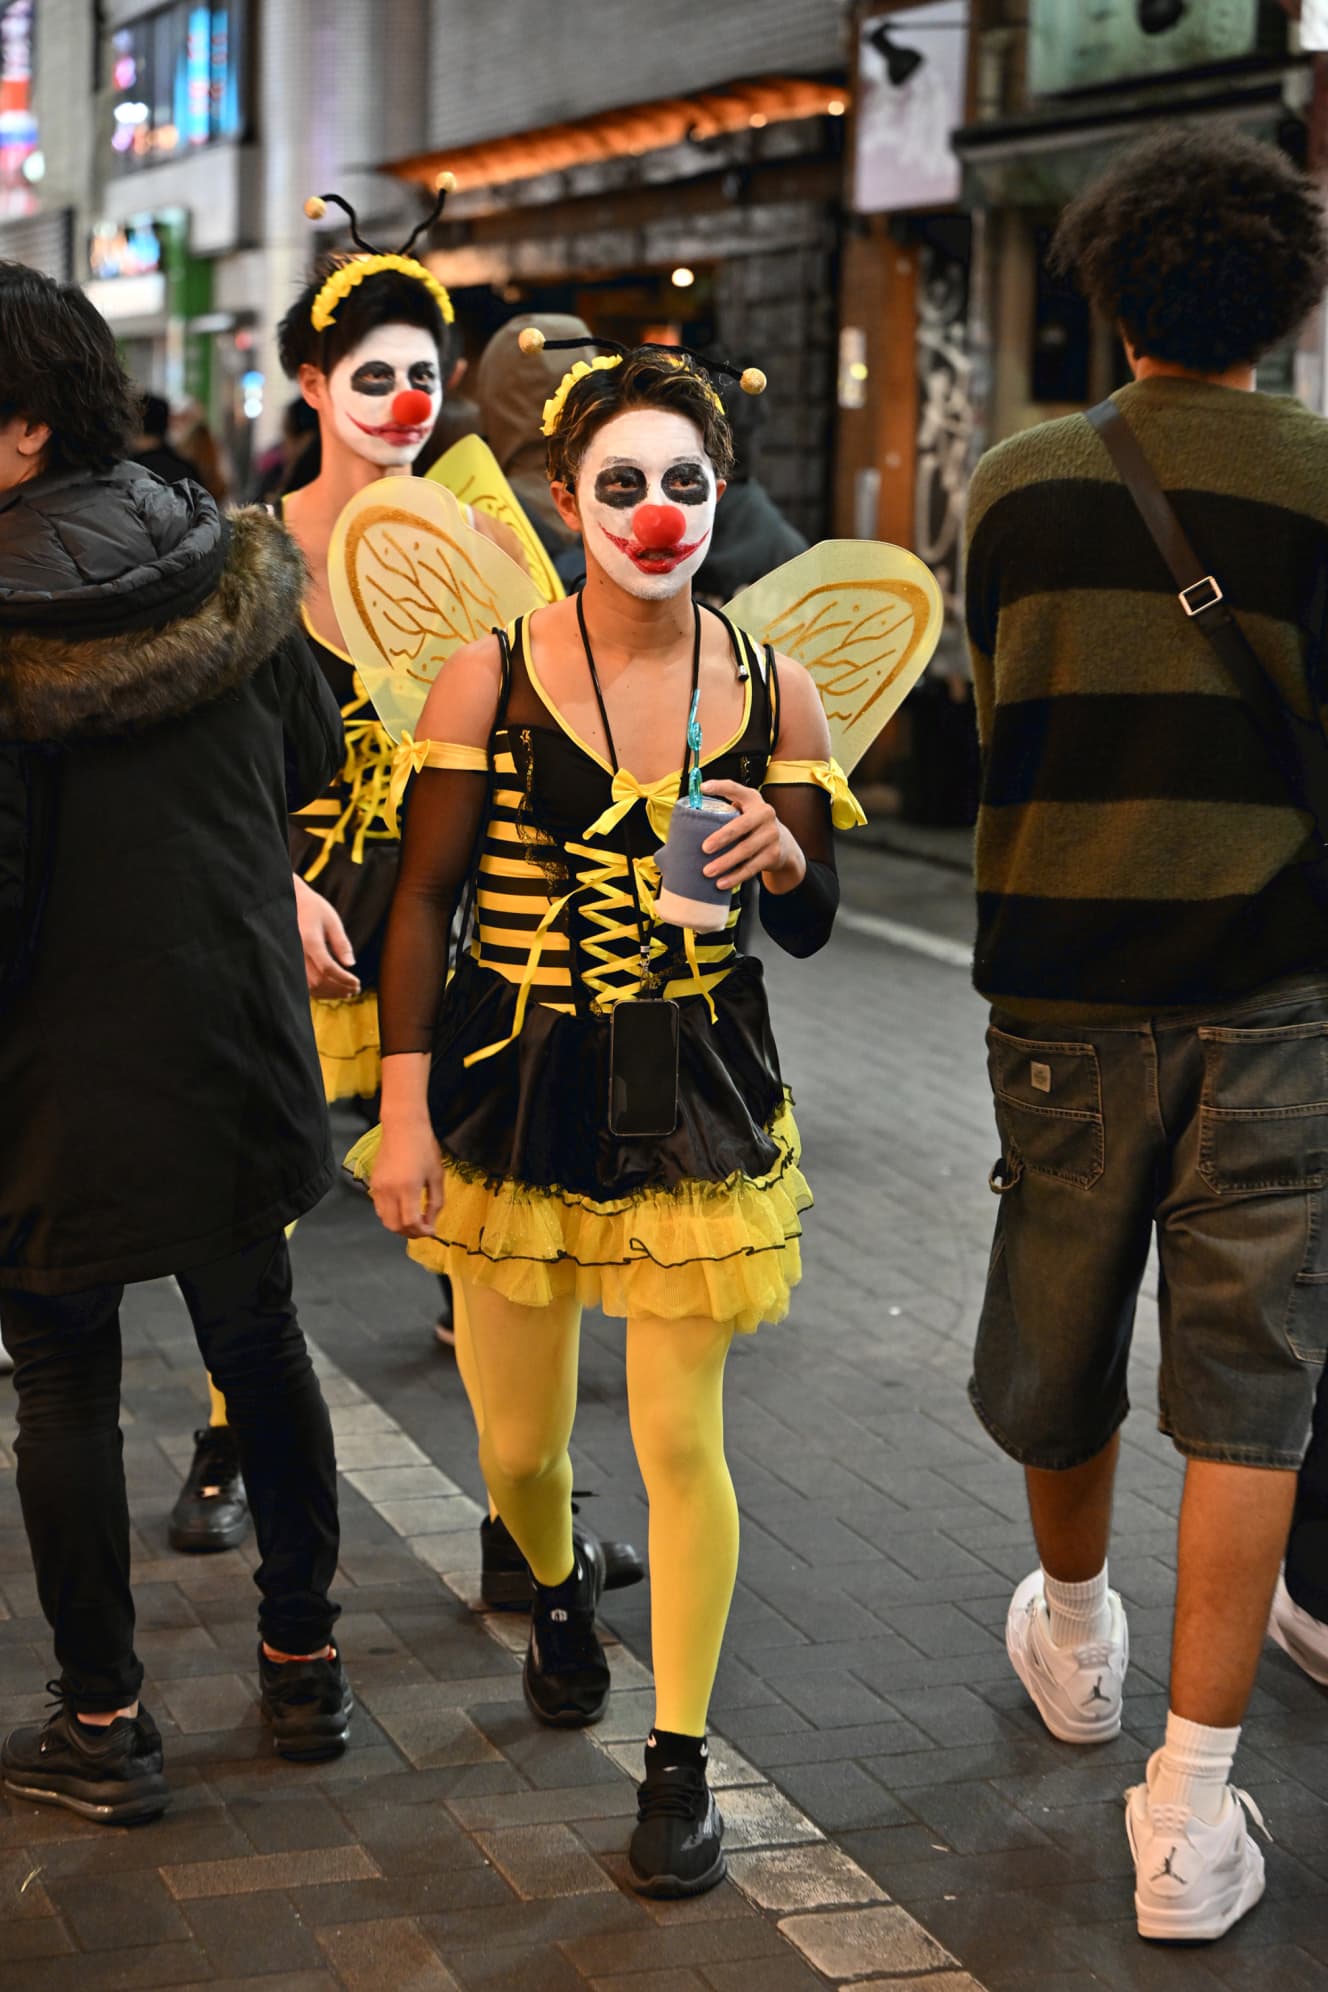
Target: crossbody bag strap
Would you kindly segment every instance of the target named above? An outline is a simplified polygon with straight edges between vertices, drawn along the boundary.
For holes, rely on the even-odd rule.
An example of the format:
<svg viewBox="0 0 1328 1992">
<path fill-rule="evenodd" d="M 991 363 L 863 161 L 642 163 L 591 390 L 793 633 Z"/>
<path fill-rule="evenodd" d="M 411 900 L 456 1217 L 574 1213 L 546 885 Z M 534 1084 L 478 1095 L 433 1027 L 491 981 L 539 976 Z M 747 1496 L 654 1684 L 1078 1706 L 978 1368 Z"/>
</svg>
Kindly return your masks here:
<svg viewBox="0 0 1328 1992">
<path fill-rule="evenodd" d="M 1176 583 L 1180 606 L 1210 644 L 1239 693 L 1297 807 L 1313 818 L 1316 860 L 1328 849 L 1324 834 L 1328 821 L 1328 744 L 1319 721 L 1305 722 L 1286 705 L 1226 603 L 1221 584 L 1198 556 L 1132 428 L 1114 401 L 1107 399 L 1087 412 L 1087 419 L 1100 436 L 1126 488 Z"/>
</svg>

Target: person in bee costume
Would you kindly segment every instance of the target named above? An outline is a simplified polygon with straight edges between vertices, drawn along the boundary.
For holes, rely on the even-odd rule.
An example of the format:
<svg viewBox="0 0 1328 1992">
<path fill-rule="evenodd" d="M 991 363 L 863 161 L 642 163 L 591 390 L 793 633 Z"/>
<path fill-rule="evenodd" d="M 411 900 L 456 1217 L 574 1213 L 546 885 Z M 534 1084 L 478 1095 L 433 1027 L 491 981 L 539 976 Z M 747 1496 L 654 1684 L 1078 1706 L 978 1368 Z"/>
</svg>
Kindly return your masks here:
<svg viewBox="0 0 1328 1992">
<path fill-rule="evenodd" d="M 630 1426 L 649 1498 L 655 1710 L 630 1857 L 637 1888 L 656 1896 L 699 1894 L 723 1878 L 722 1819 L 706 1781 L 706 1720 L 738 1563 L 738 1512 L 724 1453 L 722 1387 L 732 1338 L 783 1318 L 799 1276 L 800 1214 L 811 1204 L 757 960 L 740 957 L 731 938 L 742 883 L 759 878 L 762 924 L 789 954 L 811 955 L 829 939 L 838 900 L 832 827 L 862 820 L 833 754 L 827 717 L 809 672 L 691 598 L 732 458 L 729 425 L 708 372 L 679 351 L 644 347 L 576 363 L 544 410 L 551 489 L 562 519 L 585 540 L 585 588 L 457 651 L 442 665 L 401 758 L 412 774 L 401 866 L 378 980 L 383 1034 L 382 1123 L 351 1152 L 385 1225 L 410 1239 L 412 1257 L 452 1277 L 466 1319 L 485 1479 L 536 1580 L 524 1689 L 535 1716 L 551 1725 L 591 1725 L 604 1714 L 610 1676 L 593 1622 L 604 1570 L 573 1534 L 568 1446 L 576 1404 L 579 1326 L 586 1305 L 625 1319 Z M 679 875 L 656 857 L 683 790 L 718 809 L 690 890 L 721 905 L 717 921 L 677 925 Z M 447 935 L 460 906 L 474 937 L 447 986 Z"/>
</svg>

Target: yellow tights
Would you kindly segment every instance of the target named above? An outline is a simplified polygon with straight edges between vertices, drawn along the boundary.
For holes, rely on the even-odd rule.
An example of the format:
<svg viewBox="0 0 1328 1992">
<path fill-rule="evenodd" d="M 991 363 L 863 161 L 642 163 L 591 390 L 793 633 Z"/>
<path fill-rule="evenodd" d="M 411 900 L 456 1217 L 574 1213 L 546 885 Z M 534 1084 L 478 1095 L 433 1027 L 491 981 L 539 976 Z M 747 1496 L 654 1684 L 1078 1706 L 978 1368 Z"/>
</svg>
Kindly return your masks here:
<svg viewBox="0 0 1328 1992">
<path fill-rule="evenodd" d="M 638 1316 L 627 1323 L 627 1385 L 632 1438 L 650 1506 L 649 1545 L 657 1727 L 688 1735 L 703 1735 L 736 1575 L 739 1531 L 736 1501 L 724 1454 L 723 1377 L 733 1327 L 701 1317 L 669 1322 Z M 459 1363 L 479 1428 L 481 1469 L 498 1509 L 540 1583 L 559 1584 L 572 1569 L 570 1438 L 576 1403 L 581 1308 L 570 1299 L 539 1310 L 519 1306 L 474 1281 L 456 1281 Z"/>
</svg>

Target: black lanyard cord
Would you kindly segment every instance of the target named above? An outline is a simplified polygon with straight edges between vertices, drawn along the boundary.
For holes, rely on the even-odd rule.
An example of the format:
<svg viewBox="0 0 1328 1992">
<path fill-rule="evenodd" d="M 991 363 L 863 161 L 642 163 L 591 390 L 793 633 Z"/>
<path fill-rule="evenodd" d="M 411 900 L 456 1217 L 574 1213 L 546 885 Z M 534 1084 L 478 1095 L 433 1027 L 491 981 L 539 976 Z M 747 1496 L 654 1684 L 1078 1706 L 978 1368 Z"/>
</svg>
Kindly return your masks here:
<svg viewBox="0 0 1328 1992">
<path fill-rule="evenodd" d="M 584 615 L 583 590 L 577 589 L 576 608 L 579 630 L 607 744 L 609 760 L 615 777 L 621 769 Z M 647 995 L 653 994 L 653 979 L 650 966 L 650 935 L 647 929 L 635 864 L 629 846 L 625 858 L 633 899 L 640 951 L 642 992 Z M 701 643 L 701 619 L 699 606 L 693 603 L 694 635 L 689 713 L 698 691 Z M 690 749 L 685 730 L 680 785 L 685 780 L 690 760 Z"/>
</svg>

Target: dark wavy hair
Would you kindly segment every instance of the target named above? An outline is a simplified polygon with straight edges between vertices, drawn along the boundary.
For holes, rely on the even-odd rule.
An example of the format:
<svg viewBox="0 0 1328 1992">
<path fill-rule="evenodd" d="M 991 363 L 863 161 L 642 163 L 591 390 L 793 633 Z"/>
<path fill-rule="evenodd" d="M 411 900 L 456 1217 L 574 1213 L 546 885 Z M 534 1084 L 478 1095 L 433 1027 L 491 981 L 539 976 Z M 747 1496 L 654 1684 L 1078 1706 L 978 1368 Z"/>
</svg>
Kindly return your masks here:
<svg viewBox="0 0 1328 1992">
<path fill-rule="evenodd" d="M 65 284 L 21 263 L 0 262 L 0 422 L 19 417 L 49 426 L 51 434 L 44 467 L 103 469 L 124 455 L 139 426 L 140 397 L 122 367 L 109 326 L 76 285 Z"/>
<path fill-rule="evenodd" d="M 382 271 L 365 278 L 338 305 L 331 324 L 321 332 L 314 328 L 311 315 L 314 302 L 327 276 L 351 258 L 335 254 L 320 260 L 313 276 L 285 314 L 278 328 L 278 355 L 287 378 L 295 379 L 301 365 L 311 364 L 327 374 L 372 331 L 385 324 L 409 324 L 429 333 L 439 348 L 441 370 L 446 371 L 451 348 L 448 325 L 434 297 L 420 280 L 396 271 Z"/>
<path fill-rule="evenodd" d="M 1251 363 L 1298 330 L 1328 283 L 1328 243 L 1323 206 L 1311 183 L 1280 151 L 1229 128 L 1175 130 L 1147 138 L 1122 153 L 1104 174 L 1064 211 L 1052 245 L 1055 267 L 1074 275 L 1097 310 L 1122 329 L 1135 353 L 1209 375 Z"/>
<path fill-rule="evenodd" d="M 548 439 L 547 459 L 549 479 L 574 490 L 575 474 L 593 435 L 615 416 L 634 408 L 656 408 L 683 415 L 694 423 L 718 478 L 727 479 L 733 467 L 733 441 L 728 417 L 716 401 L 708 377 L 689 361 L 679 362 L 652 348 L 639 348 L 629 353 L 616 368 L 594 370 L 576 380 L 569 390 L 556 431 Z M 569 352 L 569 366 L 579 356 Z"/>
</svg>

